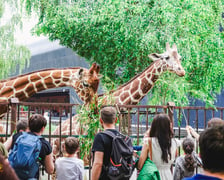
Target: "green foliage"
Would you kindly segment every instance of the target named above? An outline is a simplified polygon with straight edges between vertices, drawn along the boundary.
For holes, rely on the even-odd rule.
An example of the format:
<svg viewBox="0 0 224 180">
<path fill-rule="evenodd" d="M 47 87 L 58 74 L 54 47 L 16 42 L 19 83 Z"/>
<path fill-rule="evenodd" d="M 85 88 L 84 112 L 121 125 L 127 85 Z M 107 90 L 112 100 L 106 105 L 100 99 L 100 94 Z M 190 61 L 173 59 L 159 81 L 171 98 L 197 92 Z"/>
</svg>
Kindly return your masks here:
<svg viewBox="0 0 224 180">
<path fill-rule="evenodd" d="M 103 103 L 102 99 L 98 101 L 92 100 L 94 101 L 88 106 L 84 106 L 86 105 L 81 106 L 79 110 L 78 111 L 78 120 L 82 129 L 81 132 L 82 130 L 81 134 L 86 134 L 86 136 L 80 136 L 79 139 L 80 143 L 81 155 L 82 158 L 90 152 L 96 133 L 100 131 L 100 130 L 103 131 L 103 129 L 101 125 L 99 120 L 100 118 L 99 113 Z M 112 98 L 109 94 L 108 96 L 108 104 L 111 104 L 112 100 Z M 96 96 L 93 98 L 97 98 Z M 96 103 L 94 103 L 94 102 L 98 102 Z"/>
<path fill-rule="evenodd" d="M 224 76 L 223 72 L 224 50 L 224 33 L 219 32 L 219 24 L 224 24 L 221 14 L 224 8 L 224 1 L 220 0 L 205 0 L 201 1 L 187 0 L 166 0 L 162 1 L 148 0 L 125 0 L 71 1 L 72 3 L 65 1 L 49 1 L 45 0 L 39 1 L 23 0 L 28 3 L 28 7 L 40 2 L 44 8 L 41 15 L 41 19 L 36 28 L 36 33 L 48 36 L 50 40 L 59 40 L 61 44 L 72 49 L 80 55 L 84 57 L 90 62 L 96 62 L 100 64 L 101 68 L 101 73 L 105 76 L 102 80 L 108 84 L 112 81 L 117 85 L 121 84 L 127 81 L 137 73 L 141 72 L 152 62 L 148 59 L 147 55 L 154 52 L 161 53 L 164 51 L 166 41 L 171 44 L 176 43 L 180 54 L 183 59 L 182 64 L 186 71 L 185 77 L 181 78 L 169 73 L 165 73 L 156 84 L 151 94 L 150 104 L 164 104 L 169 101 L 173 101 L 178 105 L 187 105 L 189 96 L 201 99 L 209 105 L 212 105 L 216 94 L 223 88 Z"/>
<path fill-rule="evenodd" d="M 97 105 L 93 103 L 88 106 L 88 107 L 84 105 L 78 110 L 79 117 L 78 118 L 79 123 L 82 130 L 86 135 L 86 136 L 79 136 L 81 155 L 82 159 L 85 155 L 87 155 L 90 150 L 92 146 L 95 135 L 98 131 L 100 129 L 101 129 L 99 118 L 99 112 L 98 114 L 101 104 Z"/>
<path fill-rule="evenodd" d="M 17 8 L 18 4 L 14 1 L 10 0 L 6 1 L 7 0 L 0 0 L 0 23 L 1 21 L 0 30 L 0 68 L 1 70 L 0 75 L 0 79 L 3 79 L 9 76 L 13 72 L 15 72 L 16 68 L 16 67 L 19 63 L 20 70 L 25 67 L 26 63 L 28 63 L 28 61 L 27 61 L 30 57 L 30 53 L 28 49 L 25 46 L 17 45 L 15 41 L 15 35 L 14 35 L 16 28 L 21 27 L 21 18 L 20 13 L 16 10 L 19 10 Z M 6 3 L 7 2 L 10 7 L 10 10 L 14 13 L 8 13 L 11 17 L 12 18 L 6 17 L 9 18 L 7 22 L 4 23 L 2 16 L 3 16 L 4 11 Z"/>
</svg>

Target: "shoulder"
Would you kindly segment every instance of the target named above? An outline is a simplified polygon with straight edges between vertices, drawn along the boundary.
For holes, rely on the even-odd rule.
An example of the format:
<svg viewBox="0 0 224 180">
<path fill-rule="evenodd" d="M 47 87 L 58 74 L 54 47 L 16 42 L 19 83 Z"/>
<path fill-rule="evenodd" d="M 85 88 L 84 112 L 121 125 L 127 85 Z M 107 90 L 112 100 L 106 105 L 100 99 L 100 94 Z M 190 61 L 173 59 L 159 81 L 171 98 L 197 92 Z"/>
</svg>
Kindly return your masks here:
<svg viewBox="0 0 224 180">
<path fill-rule="evenodd" d="M 176 138 L 172 138 L 171 142 L 172 140 L 172 145 L 173 145 L 177 147 L 181 146 L 181 140 L 180 140 Z"/>
<path fill-rule="evenodd" d="M 45 149 L 43 150 L 47 153 L 45 154 L 48 155 L 52 152 L 52 149 L 50 143 L 46 140 L 44 139 L 46 138 L 41 137 L 40 140 L 42 147 L 40 148 Z"/>
<path fill-rule="evenodd" d="M 84 166 L 84 161 L 82 159 L 76 158 L 75 157 L 75 162 L 79 165 Z"/>
<path fill-rule="evenodd" d="M 16 141 L 18 137 L 22 135 L 24 133 L 20 132 L 13 135 L 13 141 Z"/>
<path fill-rule="evenodd" d="M 176 158 L 176 163 L 179 164 L 183 163 L 184 161 L 184 156 L 180 156 Z"/>
<path fill-rule="evenodd" d="M 112 137 L 108 134 L 105 133 L 107 132 L 115 134 L 113 135 L 119 135 L 119 134 L 123 135 L 120 133 L 115 129 L 108 129 L 108 130 L 101 132 L 97 133 L 97 134 L 94 139 L 94 141 L 97 140 L 107 138 L 108 140 L 108 138 L 112 139 Z"/>
<path fill-rule="evenodd" d="M 147 145 L 148 146 L 152 141 L 153 140 L 149 137 L 145 137 L 147 138 L 143 138 L 143 145 Z"/>
<path fill-rule="evenodd" d="M 194 177 L 184 178 L 184 180 L 206 180 L 204 179 L 209 180 L 222 180 L 214 177 L 208 176 L 206 176 L 202 174 L 195 174 L 197 175 L 192 176 Z"/>
<path fill-rule="evenodd" d="M 55 160 L 55 164 L 57 164 L 61 162 L 62 160 L 63 162 L 64 157 L 60 157 Z"/>
</svg>

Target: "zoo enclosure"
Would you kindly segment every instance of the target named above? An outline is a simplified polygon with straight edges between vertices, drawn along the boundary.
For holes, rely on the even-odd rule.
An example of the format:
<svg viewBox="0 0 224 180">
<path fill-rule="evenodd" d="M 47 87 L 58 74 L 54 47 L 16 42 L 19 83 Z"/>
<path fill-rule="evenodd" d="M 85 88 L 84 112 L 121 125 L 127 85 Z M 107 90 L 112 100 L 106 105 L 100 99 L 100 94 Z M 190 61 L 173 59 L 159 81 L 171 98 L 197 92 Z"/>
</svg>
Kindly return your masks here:
<svg viewBox="0 0 224 180">
<path fill-rule="evenodd" d="M 207 108 L 200 106 L 196 107 L 188 106 L 184 107 L 176 106 L 171 102 L 166 105 L 162 106 L 140 105 L 120 105 L 116 106 L 118 110 L 119 122 L 117 128 L 124 133 L 136 139 L 136 144 L 139 144 L 139 140 L 143 135 L 144 133 L 149 127 L 153 117 L 155 114 L 163 112 L 168 114 L 171 119 L 173 123 L 174 131 L 176 137 L 180 137 L 185 135 L 184 129 L 186 125 L 190 125 L 198 132 L 204 129 L 207 125 L 208 120 L 214 117 L 219 117 L 223 120 L 223 115 L 224 107 Z M 0 132 L 0 136 L 6 138 L 12 134 L 16 126 L 16 122 L 22 119 L 27 119 L 34 113 L 38 113 L 43 115 L 47 113 L 49 118 L 48 123 L 48 131 L 49 132 L 45 131 L 44 136 L 48 138 L 50 142 L 53 137 L 60 138 L 64 136 L 60 133 L 56 135 L 52 136 L 52 131 L 54 130 L 54 126 L 60 126 L 66 119 L 70 119 L 70 123 L 72 123 L 72 116 L 76 114 L 77 110 L 80 105 L 76 104 L 62 103 L 43 103 L 19 102 L 16 98 L 12 98 L 10 103 L 0 103 L 8 106 L 7 111 L 5 115 L 1 121 L 1 125 L 3 125 L 4 133 Z M 70 132 L 66 136 L 70 135 L 79 136 L 72 134 L 73 123 L 70 127 Z M 26 106 L 27 111 L 24 110 Z"/>
<path fill-rule="evenodd" d="M 134 145 L 141 145 L 141 140 L 145 132 L 150 126 L 150 124 L 155 114 L 163 112 L 168 114 L 171 119 L 173 123 L 173 127 L 175 136 L 179 138 L 186 136 L 185 126 L 190 125 L 198 132 L 202 131 L 207 125 L 208 120 L 214 117 L 219 117 L 223 120 L 223 113 L 224 107 L 209 108 L 201 107 L 195 107 L 189 106 L 183 107 L 175 106 L 175 104 L 171 102 L 164 106 L 136 105 L 120 105 L 116 106 L 118 112 L 119 118 L 119 122 L 116 127 L 122 132 L 132 137 Z M 27 119 L 34 113 L 38 113 L 43 115 L 48 114 L 48 124 L 46 130 L 43 135 L 51 143 L 53 138 L 59 138 L 60 146 L 63 138 L 70 136 L 80 137 L 78 134 L 72 134 L 72 128 L 75 126 L 72 123 L 72 117 L 77 113 L 77 110 L 80 105 L 76 104 L 60 103 L 42 103 L 20 102 L 16 99 L 12 98 L 10 103 L 4 103 L 8 107 L 6 113 L 4 117 L 1 121 L 1 125 L 3 126 L 3 132 L 0 133 L 0 137 L 6 139 L 12 134 L 16 126 L 16 122 L 22 119 Z M 61 134 L 62 124 L 67 118 L 70 122 L 70 130 L 68 134 Z M 59 126 L 60 130 L 59 134 L 53 135 L 52 133 L 57 126 Z M 61 151 L 61 145 L 59 150 Z"/>
</svg>

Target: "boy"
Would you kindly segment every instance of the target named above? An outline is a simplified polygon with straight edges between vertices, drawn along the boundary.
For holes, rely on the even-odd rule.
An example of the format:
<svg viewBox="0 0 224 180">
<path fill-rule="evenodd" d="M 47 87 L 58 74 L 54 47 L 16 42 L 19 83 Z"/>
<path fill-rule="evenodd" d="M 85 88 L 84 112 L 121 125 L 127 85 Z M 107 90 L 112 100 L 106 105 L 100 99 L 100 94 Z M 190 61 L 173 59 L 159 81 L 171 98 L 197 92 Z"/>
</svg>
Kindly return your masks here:
<svg viewBox="0 0 224 180">
<path fill-rule="evenodd" d="M 61 158 L 56 159 L 55 165 L 56 171 L 56 179 L 59 180 L 81 180 L 83 179 L 84 171 L 84 164 L 83 160 L 77 158 L 76 154 L 78 150 L 79 146 L 79 144 L 78 140 L 74 137 L 67 137 L 65 140 L 65 147 L 64 145 L 65 151 L 66 153 L 64 157 L 59 157 Z"/>
</svg>

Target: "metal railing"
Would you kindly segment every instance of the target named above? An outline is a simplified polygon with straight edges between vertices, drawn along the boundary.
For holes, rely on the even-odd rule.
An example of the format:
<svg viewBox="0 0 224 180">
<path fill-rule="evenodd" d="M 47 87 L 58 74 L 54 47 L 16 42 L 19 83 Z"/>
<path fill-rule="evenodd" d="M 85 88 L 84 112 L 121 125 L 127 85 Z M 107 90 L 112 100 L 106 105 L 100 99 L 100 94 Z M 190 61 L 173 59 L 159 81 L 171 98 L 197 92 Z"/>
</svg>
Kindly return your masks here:
<svg viewBox="0 0 224 180">
<path fill-rule="evenodd" d="M 120 105 L 116 106 L 118 110 L 119 120 L 117 127 L 119 131 L 132 137 L 134 145 L 141 145 L 141 141 L 143 136 L 146 131 L 150 126 L 152 120 L 155 114 L 163 112 L 168 114 L 173 124 L 174 133 L 177 138 L 186 137 L 185 125 L 190 125 L 198 132 L 202 131 L 207 125 L 208 120 L 214 117 L 219 117 L 223 120 L 223 113 L 224 107 L 209 108 L 203 107 L 191 107 L 193 106 L 181 107 L 175 106 L 174 103 L 168 103 L 167 105 L 161 106 L 139 105 Z M 12 134 L 16 127 L 16 122 L 22 119 L 27 119 L 34 113 L 38 113 L 44 115 L 47 111 L 48 115 L 48 127 L 43 136 L 47 138 L 51 144 L 53 138 L 59 138 L 61 143 L 63 138 L 73 135 L 71 136 L 79 137 L 79 134 L 72 134 L 72 129 L 74 126 L 72 123 L 72 118 L 77 112 L 79 104 L 57 103 L 43 103 L 19 102 L 18 100 L 12 99 L 10 103 L 4 103 L 8 108 L 1 122 L 4 132 L 0 132 L 0 137 L 6 139 Z M 70 130 L 68 134 L 62 134 L 62 123 L 64 120 L 69 119 L 70 123 Z M 59 134 L 55 135 L 51 134 L 58 125 L 60 129 Z"/>
</svg>

